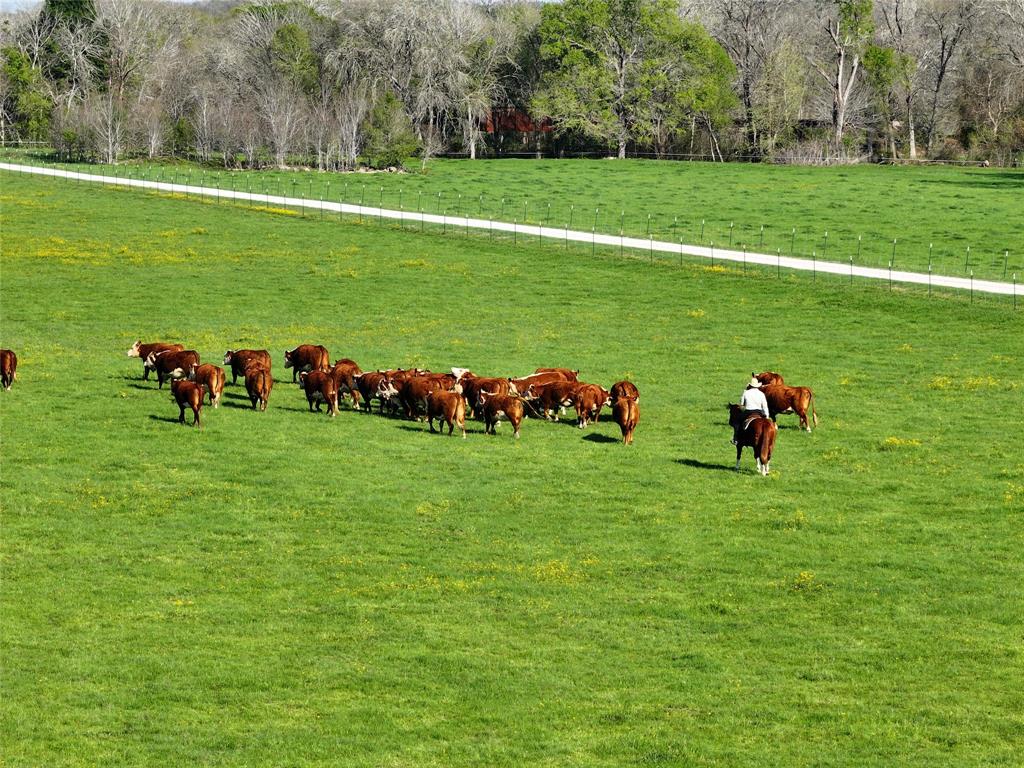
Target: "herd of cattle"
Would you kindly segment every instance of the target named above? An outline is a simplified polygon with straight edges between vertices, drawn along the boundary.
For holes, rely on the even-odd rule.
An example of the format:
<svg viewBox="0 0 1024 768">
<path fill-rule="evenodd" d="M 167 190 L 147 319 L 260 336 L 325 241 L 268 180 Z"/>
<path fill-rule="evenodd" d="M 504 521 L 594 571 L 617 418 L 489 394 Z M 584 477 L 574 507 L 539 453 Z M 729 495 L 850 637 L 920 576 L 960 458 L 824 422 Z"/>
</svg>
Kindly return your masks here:
<svg viewBox="0 0 1024 768">
<path fill-rule="evenodd" d="M 452 435 L 456 425 L 466 437 L 465 416 L 483 419 L 486 433 L 494 434 L 503 416 L 512 426 L 517 439 L 526 413 L 556 421 L 566 408 L 574 407 L 579 428 L 598 421 L 602 409 L 609 406 L 628 446 L 639 421 L 639 391 L 631 381 L 619 381 L 610 388 L 578 381 L 578 371 L 565 368 L 538 368 L 534 373 L 520 377 L 483 377 L 458 367 L 447 373 L 435 373 L 417 368 L 364 371 L 351 359 L 343 358 L 330 365 L 328 350 L 321 345 L 301 345 L 284 353 L 284 367 L 292 369 L 292 380 L 303 389 L 311 412 L 326 404 L 329 416 L 337 415 L 341 399 L 350 397 L 353 408 L 370 413 L 375 399 L 383 416 L 386 410 L 392 416 L 401 411 L 408 418 L 418 420 L 426 417 L 430 431 L 435 432 L 434 419 Z M 179 422 L 184 424 L 186 407 L 194 413 L 193 425 L 201 427 L 201 411 L 207 395 L 213 406 L 218 407 L 226 384 L 226 371 L 217 365 L 200 363 L 199 354 L 178 344 L 135 342 L 126 355 L 143 359 L 143 380 L 155 371 L 160 389 L 170 379 L 173 398 L 179 407 Z M 759 471 L 767 475 L 776 433 L 774 423 L 778 414 L 796 413 L 802 428 L 811 431 L 809 411 L 816 427 L 818 420 L 811 388 L 786 386 L 782 375 L 768 371 L 756 375 L 768 405 L 771 426 L 748 421 L 737 447 L 737 469 L 743 446 L 753 447 Z M 270 353 L 266 350 L 239 349 L 226 351 L 222 364 L 229 367 L 234 385 L 241 376 L 253 409 L 266 410 L 273 385 Z M 0 349 L 0 380 L 4 389 L 9 390 L 17 375 L 17 355 L 10 349 Z M 729 404 L 731 424 L 744 417 L 736 404 Z"/>
<path fill-rule="evenodd" d="M 292 369 L 292 380 L 303 389 L 311 412 L 326 404 L 328 416 L 336 416 L 341 399 L 349 397 L 354 408 L 370 413 L 376 399 L 381 414 L 402 412 L 406 418 L 420 420 L 425 417 L 431 432 L 435 431 L 434 419 L 452 435 L 456 425 L 466 437 L 465 416 L 483 419 L 486 433 L 494 434 L 503 416 L 511 424 L 518 439 L 522 422 L 528 413 L 556 421 L 566 408 L 574 408 L 580 429 L 598 420 L 603 407 L 610 407 L 626 444 L 631 444 L 639 418 L 639 391 L 630 381 L 618 381 L 610 390 L 578 380 L 578 371 L 562 368 L 541 368 L 524 377 L 484 377 L 462 368 L 453 368 L 450 373 L 435 373 L 419 368 L 365 371 L 354 361 L 345 357 L 332 364 L 325 346 L 306 344 L 284 352 L 284 367 Z M 168 379 L 179 410 L 179 422 L 185 423 L 186 407 L 194 414 L 193 425 L 201 426 L 201 410 L 207 395 L 212 405 L 218 407 L 226 382 L 225 370 L 216 365 L 201 362 L 198 353 L 179 344 L 135 342 L 126 354 L 143 359 L 145 380 L 155 371 L 160 389 Z M 230 369 L 233 385 L 241 376 L 253 409 L 266 410 L 273 385 L 270 353 L 266 350 L 240 349 L 226 351 L 222 364 Z"/>
</svg>

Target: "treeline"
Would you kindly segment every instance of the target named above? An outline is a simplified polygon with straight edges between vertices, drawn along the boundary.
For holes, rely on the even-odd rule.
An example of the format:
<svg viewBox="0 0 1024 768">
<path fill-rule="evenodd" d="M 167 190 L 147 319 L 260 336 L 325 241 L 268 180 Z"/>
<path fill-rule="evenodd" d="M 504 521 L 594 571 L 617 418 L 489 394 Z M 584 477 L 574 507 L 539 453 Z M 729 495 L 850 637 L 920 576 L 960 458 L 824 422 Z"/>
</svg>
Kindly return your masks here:
<svg viewBox="0 0 1024 768">
<path fill-rule="evenodd" d="M 426 160 L 440 153 L 572 155 L 576 153 L 766 159 L 781 162 L 831 162 L 870 159 L 976 159 L 1005 164 L 1024 164 L 1024 0 L 576 0 L 554 3 L 451 0 L 302 0 L 176 4 L 154 0 L 46 0 L 39 7 L 1 17 L 0 37 L 0 142 L 49 142 L 65 158 L 117 162 L 127 157 L 183 156 L 228 167 L 307 164 L 323 170 L 397 166 L 412 155 Z"/>
</svg>

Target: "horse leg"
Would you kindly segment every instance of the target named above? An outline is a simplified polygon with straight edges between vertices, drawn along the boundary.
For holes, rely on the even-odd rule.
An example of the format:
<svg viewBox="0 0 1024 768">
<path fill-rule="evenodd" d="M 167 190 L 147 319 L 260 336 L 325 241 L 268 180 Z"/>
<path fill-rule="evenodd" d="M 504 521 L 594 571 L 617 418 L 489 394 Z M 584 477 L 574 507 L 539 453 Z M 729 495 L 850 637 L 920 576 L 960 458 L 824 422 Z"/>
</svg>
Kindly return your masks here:
<svg viewBox="0 0 1024 768">
<path fill-rule="evenodd" d="M 736 450 L 736 459 L 735 470 L 739 472 L 740 466 L 740 461 L 742 450 L 742 444 L 737 443 Z"/>
</svg>

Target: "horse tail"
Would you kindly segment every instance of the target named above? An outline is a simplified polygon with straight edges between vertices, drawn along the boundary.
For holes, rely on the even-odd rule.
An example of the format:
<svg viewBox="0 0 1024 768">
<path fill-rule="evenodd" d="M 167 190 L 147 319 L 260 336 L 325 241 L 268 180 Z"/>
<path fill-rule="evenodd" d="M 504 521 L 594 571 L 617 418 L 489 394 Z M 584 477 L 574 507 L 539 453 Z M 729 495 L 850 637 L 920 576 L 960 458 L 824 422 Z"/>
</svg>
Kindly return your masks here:
<svg viewBox="0 0 1024 768">
<path fill-rule="evenodd" d="M 760 460 L 763 465 L 767 465 L 771 460 L 775 441 L 777 434 L 777 428 L 773 422 L 763 430 L 759 453 Z"/>
</svg>

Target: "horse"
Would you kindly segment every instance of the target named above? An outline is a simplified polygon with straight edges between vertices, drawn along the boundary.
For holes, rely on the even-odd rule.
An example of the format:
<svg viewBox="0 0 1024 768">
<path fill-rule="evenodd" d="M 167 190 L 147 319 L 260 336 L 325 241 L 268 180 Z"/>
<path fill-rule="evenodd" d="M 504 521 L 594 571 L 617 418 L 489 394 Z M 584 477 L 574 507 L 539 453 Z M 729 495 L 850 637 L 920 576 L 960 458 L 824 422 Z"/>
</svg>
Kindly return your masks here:
<svg viewBox="0 0 1024 768">
<path fill-rule="evenodd" d="M 737 443 L 737 455 L 735 468 L 738 472 L 743 447 L 748 446 L 752 448 L 754 452 L 758 470 L 763 476 L 767 476 L 770 470 L 770 462 L 778 430 L 777 426 L 771 419 L 760 416 L 746 416 L 738 404 L 728 404 L 730 425 L 734 427 L 741 426 Z"/>
</svg>

